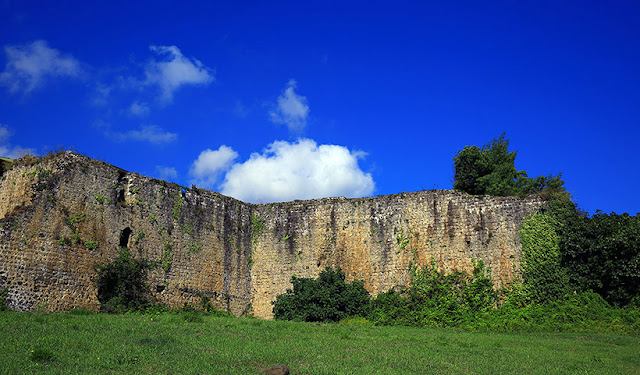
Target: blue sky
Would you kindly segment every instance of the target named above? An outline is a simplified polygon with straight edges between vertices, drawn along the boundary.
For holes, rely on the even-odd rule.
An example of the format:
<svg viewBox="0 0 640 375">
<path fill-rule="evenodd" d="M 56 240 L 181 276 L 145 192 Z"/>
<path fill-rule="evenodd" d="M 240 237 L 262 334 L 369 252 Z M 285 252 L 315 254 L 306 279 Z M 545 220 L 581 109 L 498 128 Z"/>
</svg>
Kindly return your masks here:
<svg viewBox="0 0 640 375">
<path fill-rule="evenodd" d="M 640 213 L 638 146 L 640 139 L 640 5 L 634 2 L 544 1 L 533 2 L 319 1 L 194 2 L 148 1 L 59 1 L 55 2 L 0 0 L 0 153 L 13 157 L 27 150 L 41 155 L 62 145 L 137 173 L 215 190 L 254 203 L 329 196 L 369 196 L 437 188 L 450 190 L 453 176 L 452 157 L 466 145 L 482 145 L 506 131 L 512 150 L 517 150 L 516 167 L 532 176 L 561 173 L 573 198 L 584 211 Z"/>
</svg>

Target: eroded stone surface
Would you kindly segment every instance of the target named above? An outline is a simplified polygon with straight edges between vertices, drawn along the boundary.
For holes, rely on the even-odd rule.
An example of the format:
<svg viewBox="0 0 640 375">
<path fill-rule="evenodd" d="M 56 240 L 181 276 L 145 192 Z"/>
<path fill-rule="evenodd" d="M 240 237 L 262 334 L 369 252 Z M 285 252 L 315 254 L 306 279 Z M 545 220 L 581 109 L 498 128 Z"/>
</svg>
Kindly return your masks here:
<svg viewBox="0 0 640 375">
<path fill-rule="evenodd" d="M 472 259 L 482 259 L 491 270 L 494 281 L 499 285 L 514 278 L 519 267 L 521 247 L 518 232 L 521 221 L 545 202 L 539 197 L 475 197 L 459 192 L 438 190 L 356 199 L 334 198 L 259 205 L 248 204 L 210 191 L 189 189 L 122 170 L 116 167 L 68 151 L 32 164 L 18 163 L 3 176 L 0 187 L 0 287 L 8 286 L 12 308 L 28 311 L 38 306 L 51 310 L 67 310 L 75 307 L 98 308 L 94 266 L 116 258 L 120 246 L 127 246 L 134 256 L 158 262 L 159 266 L 149 275 L 155 299 L 171 306 L 181 306 L 186 302 L 197 307 L 204 295 L 218 308 L 228 310 L 237 315 L 251 313 L 260 318 L 272 318 L 272 301 L 290 286 L 290 276 L 315 277 L 327 266 L 343 268 L 348 281 L 360 278 L 374 295 L 408 282 L 410 263 L 424 264 L 433 258 L 445 270 L 472 269 Z"/>
</svg>

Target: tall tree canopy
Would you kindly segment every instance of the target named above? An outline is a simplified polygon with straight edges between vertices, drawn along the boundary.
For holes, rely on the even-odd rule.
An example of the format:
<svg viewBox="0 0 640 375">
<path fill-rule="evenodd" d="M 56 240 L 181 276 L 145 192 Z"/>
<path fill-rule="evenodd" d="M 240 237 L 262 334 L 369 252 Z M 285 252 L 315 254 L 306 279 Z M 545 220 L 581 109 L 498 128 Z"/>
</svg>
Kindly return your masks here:
<svg viewBox="0 0 640 375">
<path fill-rule="evenodd" d="M 564 189 L 560 174 L 556 176 L 541 176 L 534 178 L 529 177 L 525 171 L 518 171 L 515 166 L 516 151 L 508 152 L 509 140 L 505 138 L 506 133 L 502 133 L 499 138 L 493 140 L 480 148 L 476 146 L 465 146 L 462 150 L 457 152 L 453 160 L 455 171 L 453 188 L 474 195 L 495 195 L 499 196 L 524 195 L 542 192 L 546 189 L 551 189 L 555 191 L 563 191 Z"/>
<path fill-rule="evenodd" d="M 606 214 L 600 211 L 591 216 L 579 210 L 576 204 L 567 199 L 550 199 L 543 213 L 554 220 L 563 267 L 567 269 L 572 287 L 582 290 L 592 290 L 598 293 L 608 302 L 617 306 L 636 305 L 640 304 L 640 215 L 618 214 Z"/>
</svg>

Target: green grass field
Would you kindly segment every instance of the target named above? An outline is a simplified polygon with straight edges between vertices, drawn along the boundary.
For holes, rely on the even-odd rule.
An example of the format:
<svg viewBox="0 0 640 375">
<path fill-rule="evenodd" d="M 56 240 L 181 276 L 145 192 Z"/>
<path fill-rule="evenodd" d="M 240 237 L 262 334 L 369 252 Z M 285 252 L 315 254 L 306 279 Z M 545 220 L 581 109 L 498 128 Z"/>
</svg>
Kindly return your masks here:
<svg viewBox="0 0 640 375">
<path fill-rule="evenodd" d="M 7 374 L 57 373 L 103 374 L 256 374 L 262 368 L 278 364 L 289 365 L 292 374 L 606 374 L 640 374 L 640 337 L 597 334 L 506 333 L 484 333 L 429 329 L 287 322 L 167 313 L 152 315 L 117 315 L 95 314 L 87 315 L 2 312 L 0 316 L 0 373 Z"/>
</svg>

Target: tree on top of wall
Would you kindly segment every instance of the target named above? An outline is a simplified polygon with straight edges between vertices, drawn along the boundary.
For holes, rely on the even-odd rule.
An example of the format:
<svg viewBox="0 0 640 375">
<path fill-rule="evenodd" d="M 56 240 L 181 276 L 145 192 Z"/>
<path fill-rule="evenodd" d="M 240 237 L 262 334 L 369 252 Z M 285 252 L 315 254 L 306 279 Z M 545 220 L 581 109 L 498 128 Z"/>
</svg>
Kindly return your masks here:
<svg viewBox="0 0 640 375">
<path fill-rule="evenodd" d="M 466 146 L 461 150 L 457 152 L 453 160 L 455 168 L 453 189 L 476 195 L 493 195 L 500 196 L 523 195 L 538 193 L 547 190 L 560 192 L 564 191 L 563 182 L 560 174 L 553 176 L 541 176 L 534 178 L 529 177 L 525 171 L 518 171 L 515 166 L 516 151 L 509 152 L 509 140 L 505 138 L 506 133 L 502 133 L 499 138 L 494 139 L 480 148 L 476 146 Z"/>
</svg>

